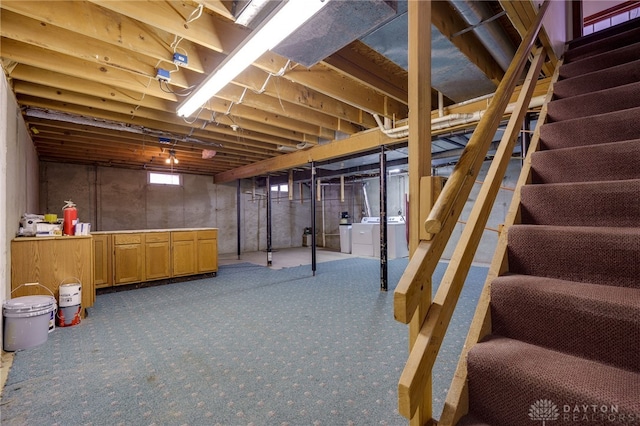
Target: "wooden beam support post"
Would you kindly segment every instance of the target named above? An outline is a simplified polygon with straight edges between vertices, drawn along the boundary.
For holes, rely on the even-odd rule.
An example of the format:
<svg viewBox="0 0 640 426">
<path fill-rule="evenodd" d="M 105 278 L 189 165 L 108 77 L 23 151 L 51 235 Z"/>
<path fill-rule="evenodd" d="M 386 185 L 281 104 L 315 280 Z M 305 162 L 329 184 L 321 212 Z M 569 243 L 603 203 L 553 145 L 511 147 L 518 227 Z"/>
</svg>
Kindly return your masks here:
<svg viewBox="0 0 640 426">
<path fill-rule="evenodd" d="M 431 1 L 411 0 L 408 3 L 408 23 L 409 107 L 409 137 L 408 141 L 409 157 L 409 235 L 410 257 L 415 253 L 420 241 L 420 231 L 422 227 L 420 206 L 426 201 L 431 206 L 431 200 L 420 200 L 421 191 L 420 186 L 422 178 L 430 175 L 431 171 Z M 419 333 L 424 315 L 419 312 L 429 308 L 431 293 L 431 276 L 423 284 L 430 289 L 423 293 L 425 297 L 409 325 L 409 345 L 411 349 Z M 410 424 L 422 426 L 432 418 L 431 395 L 431 383 L 430 379 L 423 389 L 423 403 L 410 420 Z M 399 406 L 403 405 L 399 399 Z"/>
</svg>

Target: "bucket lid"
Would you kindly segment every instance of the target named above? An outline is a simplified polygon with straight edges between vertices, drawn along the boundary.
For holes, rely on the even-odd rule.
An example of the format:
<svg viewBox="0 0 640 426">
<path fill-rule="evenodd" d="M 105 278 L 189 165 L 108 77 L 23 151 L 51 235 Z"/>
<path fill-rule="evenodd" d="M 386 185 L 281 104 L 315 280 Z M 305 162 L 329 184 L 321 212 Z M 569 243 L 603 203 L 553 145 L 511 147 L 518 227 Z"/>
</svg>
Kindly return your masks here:
<svg viewBox="0 0 640 426">
<path fill-rule="evenodd" d="M 6 300 L 3 304 L 3 312 L 5 316 L 26 317 L 38 315 L 55 310 L 57 307 L 55 299 L 53 296 L 31 295 L 33 296 L 24 296 Z"/>
</svg>

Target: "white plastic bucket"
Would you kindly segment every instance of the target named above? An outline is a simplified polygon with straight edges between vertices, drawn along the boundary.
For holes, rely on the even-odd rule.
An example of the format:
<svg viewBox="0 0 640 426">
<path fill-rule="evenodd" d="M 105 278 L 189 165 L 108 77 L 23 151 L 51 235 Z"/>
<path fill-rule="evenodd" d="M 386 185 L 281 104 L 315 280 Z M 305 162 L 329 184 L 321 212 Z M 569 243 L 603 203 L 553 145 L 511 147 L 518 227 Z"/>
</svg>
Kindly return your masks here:
<svg viewBox="0 0 640 426">
<path fill-rule="evenodd" d="M 3 338 L 4 340 L 3 347 L 5 351 L 14 351 L 32 348 L 40 345 L 47 341 L 49 330 L 49 323 L 51 312 L 55 311 L 57 307 L 54 296 L 23 296 L 7 300 L 3 304 L 4 327 Z"/>
<path fill-rule="evenodd" d="M 63 307 L 79 305 L 81 304 L 81 283 L 69 283 L 67 284 L 63 284 L 59 286 L 59 306 Z"/>
<path fill-rule="evenodd" d="M 64 327 L 73 326 L 79 324 L 81 320 L 81 283 L 69 283 L 59 285 L 59 304 L 57 325 L 60 327 Z"/>
</svg>

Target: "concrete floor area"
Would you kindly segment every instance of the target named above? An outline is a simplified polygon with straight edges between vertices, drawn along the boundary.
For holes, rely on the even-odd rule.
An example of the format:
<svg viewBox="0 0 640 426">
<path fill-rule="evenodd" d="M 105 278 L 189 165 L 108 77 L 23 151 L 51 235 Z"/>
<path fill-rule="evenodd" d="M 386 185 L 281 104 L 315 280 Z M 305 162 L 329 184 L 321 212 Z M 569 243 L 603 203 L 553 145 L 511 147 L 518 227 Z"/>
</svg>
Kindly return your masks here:
<svg viewBox="0 0 640 426">
<path fill-rule="evenodd" d="M 312 262 L 312 254 L 311 247 L 298 247 L 296 248 L 274 249 L 272 253 L 272 262 L 271 269 L 279 269 L 304 265 L 310 265 Z M 247 262 L 263 266 L 267 266 L 267 255 L 266 251 L 258 251 L 256 252 L 245 252 L 241 254 L 239 260 L 236 253 L 228 254 L 220 254 L 218 257 L 219 266 L 230 265 Z M 316 248 L 316 262 L 318 263 L 336 260 L 352 258 L 353 255 L 329 249 Z"/>
</svg>

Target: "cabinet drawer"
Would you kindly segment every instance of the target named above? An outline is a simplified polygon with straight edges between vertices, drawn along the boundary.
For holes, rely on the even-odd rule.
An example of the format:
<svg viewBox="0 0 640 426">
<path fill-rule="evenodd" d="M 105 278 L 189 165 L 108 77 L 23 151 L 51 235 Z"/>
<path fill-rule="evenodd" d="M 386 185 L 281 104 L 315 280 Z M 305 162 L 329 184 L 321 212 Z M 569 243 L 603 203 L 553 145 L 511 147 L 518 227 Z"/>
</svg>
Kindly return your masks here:
<svg viewBox="0 0 640 426">
<path fill-rule="evenodd" d="M 147 233 L 145 236 L 145 240 L 147 243 L 154 242 L 168 242 L 169 240 L 169 232 L 154 232 L 152 233 Z"/>
<path fill-rule="evenodd" d="M 217 230 L 208 230 L 204 231 L 197 231 L 197 237 L 199 240 L 208 239 L 216 239 L 217 237 Z"/>
<path fill-rule="evenodd" d="M 129 244 L 141 244 L 142 242 L 142 235 L 140 234 L 114 234 L 114 244 L 116 245 Z"/>
<path fill-rule="evenodd" d="M 196 236 L 196 232 L 194 231 L 182 231 L 178 232 L 173 232 L 171 233 L 171 237 L 172 241 L 187 241 L 194 240 Z"/>
</svg>

